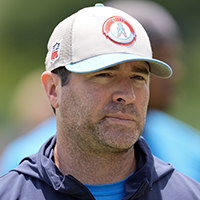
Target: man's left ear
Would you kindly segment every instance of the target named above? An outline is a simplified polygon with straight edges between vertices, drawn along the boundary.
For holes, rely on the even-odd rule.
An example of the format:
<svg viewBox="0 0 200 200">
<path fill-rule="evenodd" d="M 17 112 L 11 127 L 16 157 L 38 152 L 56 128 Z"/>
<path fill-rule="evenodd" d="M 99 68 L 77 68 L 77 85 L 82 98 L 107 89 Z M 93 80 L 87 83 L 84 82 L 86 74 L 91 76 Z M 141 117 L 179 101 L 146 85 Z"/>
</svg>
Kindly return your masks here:
<svg viewBox="0 0 200 200">
<path fill-rule="evenodd" d="M 61 87 L 60 79 L 59 76 L 49 71 L 46 71 L 42 74 L 41 78 L 42 82 L 48 98 L 50 102 L 50 103 L 55 109 L 59 107 L 59 103 L 58 98 L 59 97 L 58 93 L 59 91 L 59 87 Z"/>
</svg>

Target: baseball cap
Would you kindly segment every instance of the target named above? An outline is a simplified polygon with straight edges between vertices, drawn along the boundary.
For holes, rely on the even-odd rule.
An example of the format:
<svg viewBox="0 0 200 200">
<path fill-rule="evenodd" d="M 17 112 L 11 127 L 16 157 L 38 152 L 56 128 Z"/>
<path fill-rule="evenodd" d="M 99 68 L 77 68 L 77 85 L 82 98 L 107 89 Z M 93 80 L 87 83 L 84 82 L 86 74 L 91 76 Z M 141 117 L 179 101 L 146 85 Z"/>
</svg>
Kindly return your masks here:
<svg viewBox="0 0 200 200">
<path fill-rule="evenodd" d="M 92 7 L 83 8 L 74 14 L 65 19 L 56 26 L 48 42 L 48 51 L 45 62 L 47 71 L 51 71 L 59 67 L 64 66 L 69 71 L 77 73 L 87 73 L 96 71 L 129 61 L 145 61 L 149 63 L 151 73 L 162 78 L 169 78 L 172 74 L 172 70 L 169 65 L 159 60 L 152 58 L 152 54 L 151 45 L 147 33 L 139 22 L 131 16 L 124 12 L 117 9 L 106 6 L 99 3 Z"/>
</svg>

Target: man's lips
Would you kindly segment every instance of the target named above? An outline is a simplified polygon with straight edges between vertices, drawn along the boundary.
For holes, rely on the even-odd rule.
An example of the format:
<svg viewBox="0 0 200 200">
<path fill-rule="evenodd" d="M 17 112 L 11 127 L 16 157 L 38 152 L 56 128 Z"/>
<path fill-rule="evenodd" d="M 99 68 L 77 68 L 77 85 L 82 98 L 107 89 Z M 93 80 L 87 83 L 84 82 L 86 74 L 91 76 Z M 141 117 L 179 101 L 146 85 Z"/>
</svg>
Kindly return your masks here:
<svg viewBox="0 0 200 200">
<path fill-rule="evenodd" d="M 106 119 L 113 122 L 118 123 L 124 123 L 122 124 L 126 123 L 125 124 L 129 123 L 127 124 L 134 122 L 136 120 L 132 115 L 124 113 L 117 113 L 113 114 L 109 114 L 105 116 Z"/>
</svg>

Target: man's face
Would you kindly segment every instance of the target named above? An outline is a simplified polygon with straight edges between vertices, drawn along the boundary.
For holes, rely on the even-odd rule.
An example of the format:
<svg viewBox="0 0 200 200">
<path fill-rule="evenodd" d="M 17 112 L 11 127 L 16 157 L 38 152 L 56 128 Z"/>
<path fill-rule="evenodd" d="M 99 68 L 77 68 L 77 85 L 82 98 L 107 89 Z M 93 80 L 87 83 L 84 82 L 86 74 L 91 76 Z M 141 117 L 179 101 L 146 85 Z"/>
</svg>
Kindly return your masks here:
<svg viewBox="0 0 200 200">
<path fill-rule="evenodd" d="M 62 87 L 61 97 L 57 114 L 58 119 L 58 125 L 61 131 L 70 142 L 76 145 L 84 151 L 101 153 L 110 151 L 113 152 L 121 152 L 126 151 L 133 146 L 141 134 L 145 121 L 147 108 L 149 97 L 149 67 L 147 63 L 142 61 L 133 61 L 124 63 L 102 70 L 96 72 L 80 74 L 76 73 L 71 73 L 70 81 L 67 85 Z"/>
</svg>

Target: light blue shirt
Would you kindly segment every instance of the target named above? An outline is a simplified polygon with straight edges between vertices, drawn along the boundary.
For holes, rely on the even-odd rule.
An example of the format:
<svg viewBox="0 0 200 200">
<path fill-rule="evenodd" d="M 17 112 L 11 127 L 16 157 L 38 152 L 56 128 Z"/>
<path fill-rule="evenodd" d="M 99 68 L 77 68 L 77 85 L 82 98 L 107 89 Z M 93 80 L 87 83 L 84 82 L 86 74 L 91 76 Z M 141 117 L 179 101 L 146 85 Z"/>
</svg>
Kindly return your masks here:
<svg viewBox="0 0 200 200">
<path fill-rule="evenodd" d="M 9 144 L 4 151 L 1 157 L 0 162 L 0 175 L 2 175 L 6 173 L 11 169 L 16 168 L 21 160 L 25 157 L 37 152 L 44 142 L 53 135 L 56 134 L 56 120 L 55 116 L 53 116 L 43 122 L 30 131 L 26 134 L 16 139 Z"/>
<path fill-rule="evenodd" d="M 123 180 L 118 182 L 117 182 L 109 184 L 95 185 L 84 184 L 91 192 L 95 198 L 97 200 L 120 200 L 124 197 L 125 193 L 125 186 L 126 180 L 130 177 L 128 177 Z M 133 171 L 133 173 L 131 175 L 135 173 Z"/>
<path fill-rule="evenodd" d="M 176 169 L 185 174 L 200 182 L 200 131 L 197 130 L 185 123 L 161 111 L 153 109 L 150 109 L 148 112 L 145 126 L 143 136 L 149 145 L 154 155 L 166 162 L 171 163 L 174 165 Z"/>
</svg>

